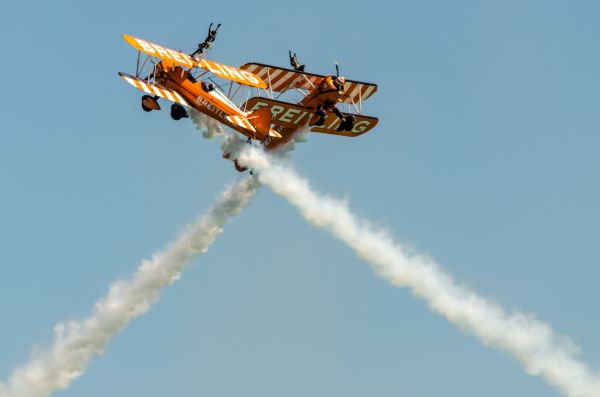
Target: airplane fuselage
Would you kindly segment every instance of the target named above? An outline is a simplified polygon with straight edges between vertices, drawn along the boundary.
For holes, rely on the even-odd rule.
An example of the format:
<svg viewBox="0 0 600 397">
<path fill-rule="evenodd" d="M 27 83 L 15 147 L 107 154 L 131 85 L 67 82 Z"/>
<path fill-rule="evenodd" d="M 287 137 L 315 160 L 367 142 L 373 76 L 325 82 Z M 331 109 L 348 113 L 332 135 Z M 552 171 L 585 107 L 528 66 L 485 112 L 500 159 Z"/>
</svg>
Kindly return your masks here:
<svg viewBox="0 0 600 397">
<path fill-rule="evenodd" d="M 157 71 L 156 80 L 160 85 L 173 90 L 180 94 L 193 108 L 209 116 L 246 136 L 251 139 L 257 139 L 256 133 L 231 122 L 227 117 L 231 115 L 245 115 L 245 113 L 229 100 L 226 96 L 216 89 L 209 89 L 209 85 L 201 81 L 196 81 L 187 70 L 177 67 L 166 69 L 163 67 L 162 62 L 157 65 Z"/>
</svg>

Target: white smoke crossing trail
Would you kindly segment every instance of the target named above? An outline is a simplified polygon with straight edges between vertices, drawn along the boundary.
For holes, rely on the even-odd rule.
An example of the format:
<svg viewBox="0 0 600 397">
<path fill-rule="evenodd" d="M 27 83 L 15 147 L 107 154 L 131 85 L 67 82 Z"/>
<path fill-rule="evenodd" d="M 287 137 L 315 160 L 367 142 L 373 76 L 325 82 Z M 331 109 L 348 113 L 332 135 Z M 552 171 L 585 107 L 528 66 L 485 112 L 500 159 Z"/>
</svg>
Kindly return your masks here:
<svg viewBox="0 0 600 397">
<path fill-rule="evenodd" d="M 82 375 L 91 359 L 97 354 L 102 354 L 112 336 L 123 330 L 131 320 L 145 313 L 158 298 L 163 288 L 177 280 L 183 270 L 195 256 L 206 252 L 210 246 L 222 231 L 222 227 L 234 216 L 247 206 L 256 193 L 259 185 L 254 177 L 246 177 L 228 188 L 221 194 L 208 212 L 164 250 L 153 255 L 151 259 L 143 261 L 136 271 L 129 279 L 117 281 L 111 285 L 107 295 L 98 301 L 92 314 L 86 318 L 57 325 L 55 329 L 56 335 L 52 346 L 45 351 L 34 355 L 30 362 L 14 370 L 6 384 L 0 384 L 0 397 L 46 397 L 55 391 L 67 388 L 76 378 Z"/>
<path fill-rule="evenodd" d="M 384 231 L 378 230 L 352 213 L 346 202 L 318 193 L 311 188 L 307 180 L 299 176 L 289 166 L 255 148 L 242 147 L 239 154 L 240 163 L 255 170 L 260 182 L 293 204 L 307 221 L 317 227 L 325 230 L 346 244 L 373 267 L 377 274 L 397 287 L 409 287 L 415 295 L 423 299 L 432 310 L 477 337 L 484 345 L 494 347 L 517 359 L 524 367 L 528 374 L 541 377 L 564 394 L 571 397 L 600 397 L 600 375 L 594 372 L 578 359 L 579 350 L 568 338 L 557 335 L 549 325 L 530 316 L 518 312 L 508 313 L 499 305 L 458 284 L 431 259 L 398 244 Z"/>
</svg>

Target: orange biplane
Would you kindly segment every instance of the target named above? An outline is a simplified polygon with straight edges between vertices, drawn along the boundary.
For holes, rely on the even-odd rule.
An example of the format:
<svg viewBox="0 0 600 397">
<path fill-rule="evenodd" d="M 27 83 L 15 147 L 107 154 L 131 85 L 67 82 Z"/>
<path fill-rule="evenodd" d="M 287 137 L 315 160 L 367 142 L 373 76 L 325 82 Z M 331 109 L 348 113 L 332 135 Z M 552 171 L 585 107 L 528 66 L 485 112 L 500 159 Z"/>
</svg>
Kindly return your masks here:
<svg viewBox="0 0 600 397">
<path fill-rule="evenodd" d="M 297 59 L 290 57 L 294 70 L 257 63 L 247 63 L 238 68 L 205 59 L 205 53 L 214 40 L 216 32 L 210 25 L 208 38 L 200 45 L 198 50 L 190 55 L 124 34 L 124 39 L 139 51 L 135 76 L 119 72 L 119 77 L 147 94 L 142 97 L 142 107 L 145 111 L 160 110 L 159 97 L 174 102 L 171 107 L 171 118 L 178 120 L 188 116 L 186 108 L 192 108 L 209 116 L 244 135 L 250 140 L 258 140 L 269 150 L 273 150 L 292 139 L 295 132 L 306 129 L 315 132 L 354 137 L 370 131 L 378 122 L 378 118 L 361 115 L 362 102 L 374 94 L 378 87 L 374 84 L 348 80 L 340 75 L 336 65 L 336 75 L 325 76 L 304 72 L 304 66 L 298 67 Z M 338 109 L 337 104 L 346 104 L 348 112 L 352 106 L 356 113 L 342 112 Z M 140 66 L 140 53 L 148 55 Z M 234 160 L 238 172 L 246 170 Z M 234 101 L 242 102 L 245 96 L 245 100 L 239 107 Z M 279 99 L 285 93 L 289 98 Z M 225 80 L 220 83 L 214 79 Z M 223 156 L 229 158 L 229 152 Z"/>
</svg>

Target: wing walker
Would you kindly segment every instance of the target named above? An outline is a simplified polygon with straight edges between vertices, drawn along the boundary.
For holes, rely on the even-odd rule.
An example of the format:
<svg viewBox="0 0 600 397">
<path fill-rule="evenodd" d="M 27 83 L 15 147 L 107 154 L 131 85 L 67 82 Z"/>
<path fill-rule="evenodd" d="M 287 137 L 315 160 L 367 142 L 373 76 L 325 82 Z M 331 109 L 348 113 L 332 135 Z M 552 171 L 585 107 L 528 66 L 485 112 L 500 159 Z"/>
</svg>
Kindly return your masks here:
<svg viewBox="0 0 600 397">
<path fill-rule="evenodd" d="M 160 110 L 159 98 L 173 102 L 170 113 L 174 120 L 188 117 L 188 109 L 192 108 L 203 113 L 242 134 L 250 140 L 260 141 L 267 150 L 275 150 L 292 139 L 294 133 L 301 130 L 352 137 L 366 133 L 376 126 L 379 119 L 361 114 L 362 103 L 377 91 L 377 85 L 346 79 L 339 74 L 339 67 L 336 62 L 336 74 L 327 76 L 306 72 L 295 53 L 289 52 L 291 69 L 258 63 L 246 63 L 238 68 L 206 59 L 206 55 L 215 41 L 220 24 L 215 27 L 211 24 L 206 38 L 191 55 L 124 34 L 123 39 L 138 50 L 135 76 L 119 72 L 120 78 L 147 94 L 142 96 L 141 106 L 144 111 Z M 234 160 L 237 171 L 246 170 Z M 224 158 L 230 158 L 230 153 L 224 153 Z M 344 106 L 346 111 L 339 109 Z M 145 56 L 142 62 L 142 52 Z"/>
</svg>

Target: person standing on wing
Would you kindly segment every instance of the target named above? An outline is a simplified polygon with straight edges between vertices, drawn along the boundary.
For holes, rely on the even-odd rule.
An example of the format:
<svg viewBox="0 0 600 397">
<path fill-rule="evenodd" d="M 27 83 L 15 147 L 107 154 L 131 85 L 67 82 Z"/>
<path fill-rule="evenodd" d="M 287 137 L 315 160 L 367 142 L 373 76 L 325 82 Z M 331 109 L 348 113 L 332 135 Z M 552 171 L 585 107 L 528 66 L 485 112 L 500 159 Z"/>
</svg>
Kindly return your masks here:
<svg viewBox="0 0 600 397">
<path fill-rule="evenodd" d="M 289 54 L 290 62 L 291 65 L 295 71 L 304 72 L 305 66 L 306 65 L 301 65 L 298 60 L 297 54 L 295 53 L 292 54 L 291 50 L 289 50 Z"/>
<path fill-rule="evenodd" d="M 327 76 L 315 91 L 314 91 L 306 98 L 313 97 L 320 101 L 314 114 L 318 119 L 309 125 L 314 126 L 322 126 L 326 120 L 327 112 L 333 113 L 342 121 L 336 130 L 340 131 L 350 131 L 354 126 L 354 117 L 350 115 L 345 117 L 337 107 L 336 104 L 341 101 L 345 93 L 345 85 L 346 79 L 342 76 Z"/>
<path fill-rule="evenodd" d="M 207 36 L 203 42 L 199 44 L 198 49 L 193 53 L 191 55 L 192 58 L 196 59 L 203 55 L 207 50 L 211 48 L 212 44 L 216 38 L 217 32 L 221 24 L 219 23 L 215 29 L 212 29 L 213 23 L 211 23 L 209 27 Z"/>
</svg>

